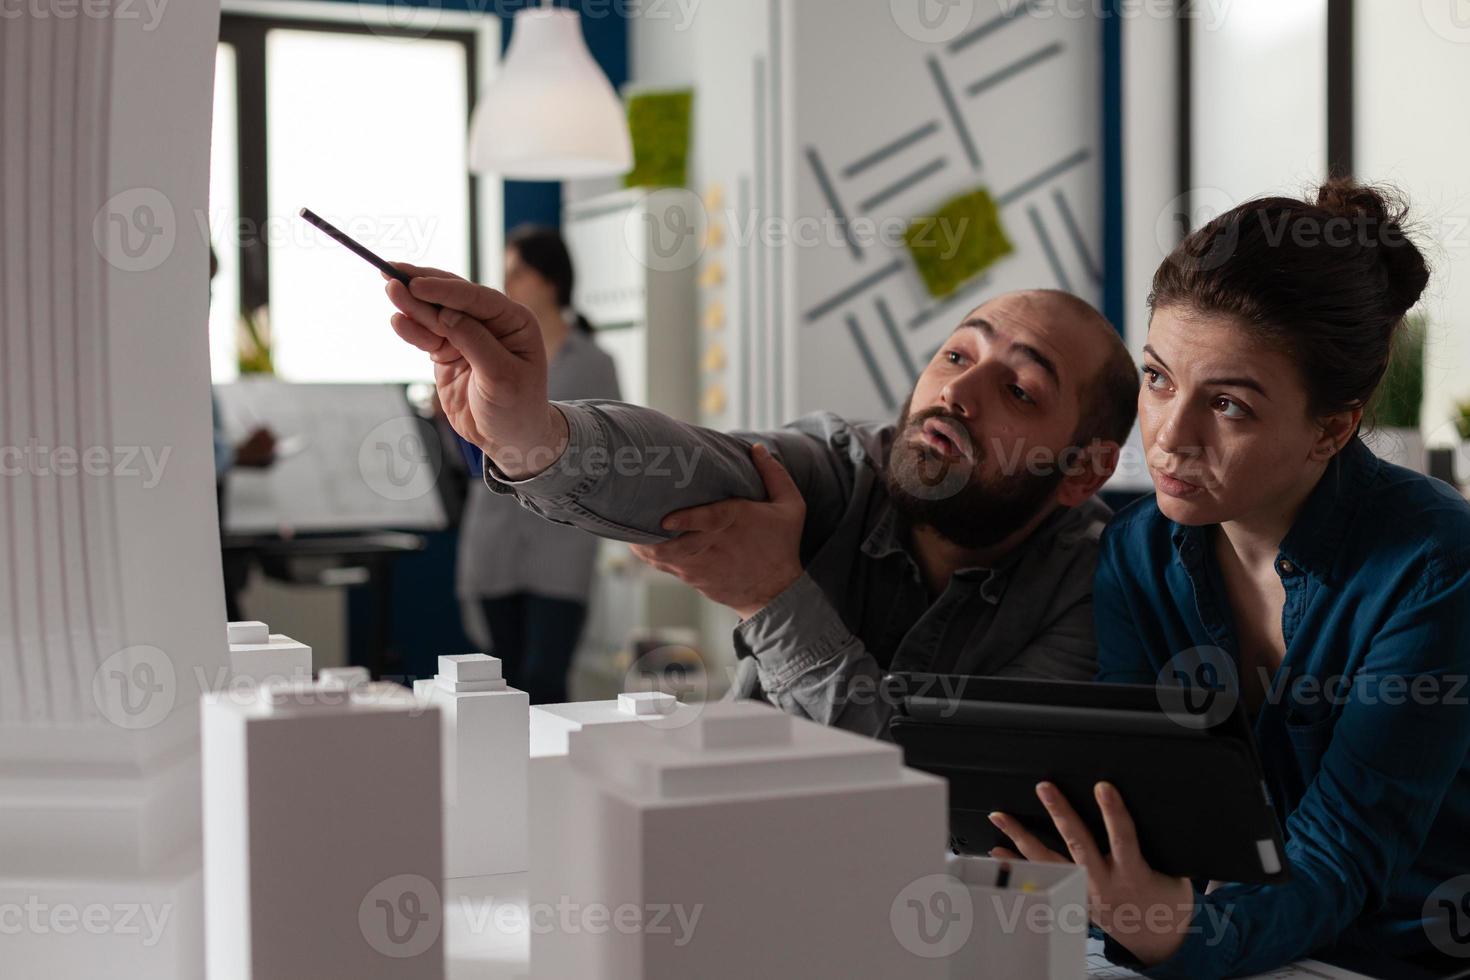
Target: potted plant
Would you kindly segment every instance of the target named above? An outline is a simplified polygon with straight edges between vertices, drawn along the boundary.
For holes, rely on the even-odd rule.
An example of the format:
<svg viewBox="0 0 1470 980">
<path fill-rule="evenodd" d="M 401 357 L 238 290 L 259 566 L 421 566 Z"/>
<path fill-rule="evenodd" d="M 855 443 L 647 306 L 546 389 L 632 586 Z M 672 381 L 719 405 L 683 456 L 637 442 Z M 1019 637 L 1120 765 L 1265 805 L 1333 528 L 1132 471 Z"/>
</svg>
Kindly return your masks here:
<svg viewBox="0 0 1470 980">
<path fill-rule="evenodd" d="M 1457 483 L 1464 485 L 1470 482 L 1470 400 L 1457 402 L 1455 416 L 1452 420 L 1459 437 L 1456 455 L 1456 469 Z"/>
<path fill-rule="evenodd" d="M 1415 315 L 1407 319 L 1396 342 L 1385 376 L 1366 413 L 1364 439 L 1377 455 L 1389 462 L 1422 472 L 1427 469 L 1427 456 L 1421 421 L 1424 392 L 1426 325 L 1423 316 Z"/>
<path fill-rule="evenodd" d="M 238 337 L 237 348 L 238 368 L 240 375 L 274 375 L 272 340 L 267 309 L 261 306 L 252 311 L 242 312 L 238 321 Z"/>
</svg>

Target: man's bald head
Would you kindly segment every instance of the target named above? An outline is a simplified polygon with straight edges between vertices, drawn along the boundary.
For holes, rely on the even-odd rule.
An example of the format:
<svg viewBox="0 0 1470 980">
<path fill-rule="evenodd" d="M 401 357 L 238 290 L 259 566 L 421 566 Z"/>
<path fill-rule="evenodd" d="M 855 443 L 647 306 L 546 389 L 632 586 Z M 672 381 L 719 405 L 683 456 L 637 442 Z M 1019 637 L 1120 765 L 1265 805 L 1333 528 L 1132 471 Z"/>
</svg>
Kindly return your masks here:
<svg viewBox="0 0 1470 980">
<path fill-rule="evenodd" d="M 996 296 L 977 308 L 970 316 L 984 316 L 987 310 L 1024 312 L 1027 317 L 1045 323 L 1054 343 L 1070 347 L 1091 370 L 1078 392 L 1079 416 L 1077 443 L 1083 446 L 1095 440 L 1121 444 L 1125 442 L 1136 420 L 1139 381 L 1137 367 L 1119 332 L 1101 312 L 1080 297 L 1062 290 L 1039 288 L 1013 291 Z"/>
</svg>

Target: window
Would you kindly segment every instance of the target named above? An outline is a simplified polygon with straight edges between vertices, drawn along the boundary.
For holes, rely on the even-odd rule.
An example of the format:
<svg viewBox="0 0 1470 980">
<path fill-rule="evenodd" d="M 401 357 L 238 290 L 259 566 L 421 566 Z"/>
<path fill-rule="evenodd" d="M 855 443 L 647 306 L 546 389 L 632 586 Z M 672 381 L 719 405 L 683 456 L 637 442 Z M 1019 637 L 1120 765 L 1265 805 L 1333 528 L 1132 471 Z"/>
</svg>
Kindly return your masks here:
<svg viewBox="0 0 1470 980">
<path fill-rule="evenodd" d="M 232 230 L 238 227 L 238 122 L 236 108 L 236 61 L 234 47 L 222 43 L 217 49 L 213 111 L 209 197 L 209 222 L 211 242 L 219 265 L 217 274 L 212 281 L 209 328 L 212 375 L 216 383 L 234 381 L 238 375 L 238 360 L 235 354 L 237 321 L 240 307 L 239 272 L 239 254 Z"/>
<path fill-rule="evenodd" d="M 1268 192 L 1298 193 L 1327 176 L 1327 98 L 1326 94 L 1327 0 L 1238 0 L 1218 25 L 1191 16 L 1194 49 L 1192 179 L 1197 212 L 1195 227 L 1243 200 Z"/>
<path fill-rule="evenodd" d="M 211 234 L 221 261 L 211 308 L 211 350 L 217 382 L 236 377 L 240 313 L 268 308 L 271 362 L 277 376 L 288 381 L 379 382 L 429 380 L 428 360 L 402 343 L 389 328 L 381 277 L 370 266 L 302 221 L 297 210 L 308 206 L 384 257 L 447 268 L 474 278 L 477 273 L 477 181 L 466 171 L 467 129 L 475 86 L 477 45 L 484 33 L 446 30 L 410 37 L 359 22 L 291 21 L 228 14 L 222 22 L 217 72 L 210 214 Z"/>
</svg>

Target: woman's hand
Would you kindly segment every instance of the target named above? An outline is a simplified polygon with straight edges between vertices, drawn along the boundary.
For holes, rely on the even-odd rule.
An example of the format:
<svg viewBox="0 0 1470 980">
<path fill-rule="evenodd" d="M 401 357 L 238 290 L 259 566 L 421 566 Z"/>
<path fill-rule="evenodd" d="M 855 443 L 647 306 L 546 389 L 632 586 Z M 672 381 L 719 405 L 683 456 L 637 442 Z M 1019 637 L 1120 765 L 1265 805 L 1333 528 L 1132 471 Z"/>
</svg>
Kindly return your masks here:
<svg viewBox="0 0 1470 980">
<path fill-rule="evenodd" d="M 1040 783 L 1036 793 L 1053 820 L 1073 860 L 1087 870 L 1090 919 L 1148 967 L 1171 958 L 1182 945 L 1195 911 L 1193 886 L 1188 878 L 1176 878 L 1158 873 L 1147 865 L 1140 851 L 1135 826 L 1117 789 L 1108 783 L 1097 783 L 1094 794 L 1104 817 L 1111 853 L 1104 856 L 1081 818 L 1052 783 Z M 991 853 L 993 857 L 1065 864 L 1066 858 L 1050 850 L 1013 818 L 1002 814 L 991 814 L 990 821 L 1017 845 L 1020 856 L 1000 847 Z"/>
<path fill-rule="evenodd" d="M 402 339 L 429 354 L 435 366 L 436 390 L 446 415 L 459 434 L 485 451 L 510 479 L 525 479 L 546 469 L 560 457 L 568 437 L 566 420 L 548 399 L 548 367 L 544 341 L 533 313 L 500 293 L 440 270 L 396 263 L 398 268 L 413 278 L 410 287 L 390 278 L 385 289 L 399 312 L 392 317 L 392 326 Z"/>
</svg>

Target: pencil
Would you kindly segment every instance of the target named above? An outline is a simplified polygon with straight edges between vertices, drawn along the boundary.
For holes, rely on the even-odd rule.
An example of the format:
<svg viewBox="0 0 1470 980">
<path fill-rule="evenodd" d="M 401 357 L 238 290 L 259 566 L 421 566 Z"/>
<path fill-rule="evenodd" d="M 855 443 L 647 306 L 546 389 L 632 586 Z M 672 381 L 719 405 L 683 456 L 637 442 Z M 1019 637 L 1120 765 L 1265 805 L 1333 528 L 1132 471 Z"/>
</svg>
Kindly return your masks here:
<svg viewBox="0 0 1470 980">
<path fill-rule="evenodd" d="M 411 282 L 411 277 L 377 255 L 307 208 L 302 207 L 298 213 L 301 217 L 353 252 L 369 262 L 387 275 L 399 281 L 407 288 Z"/>
</svg>

